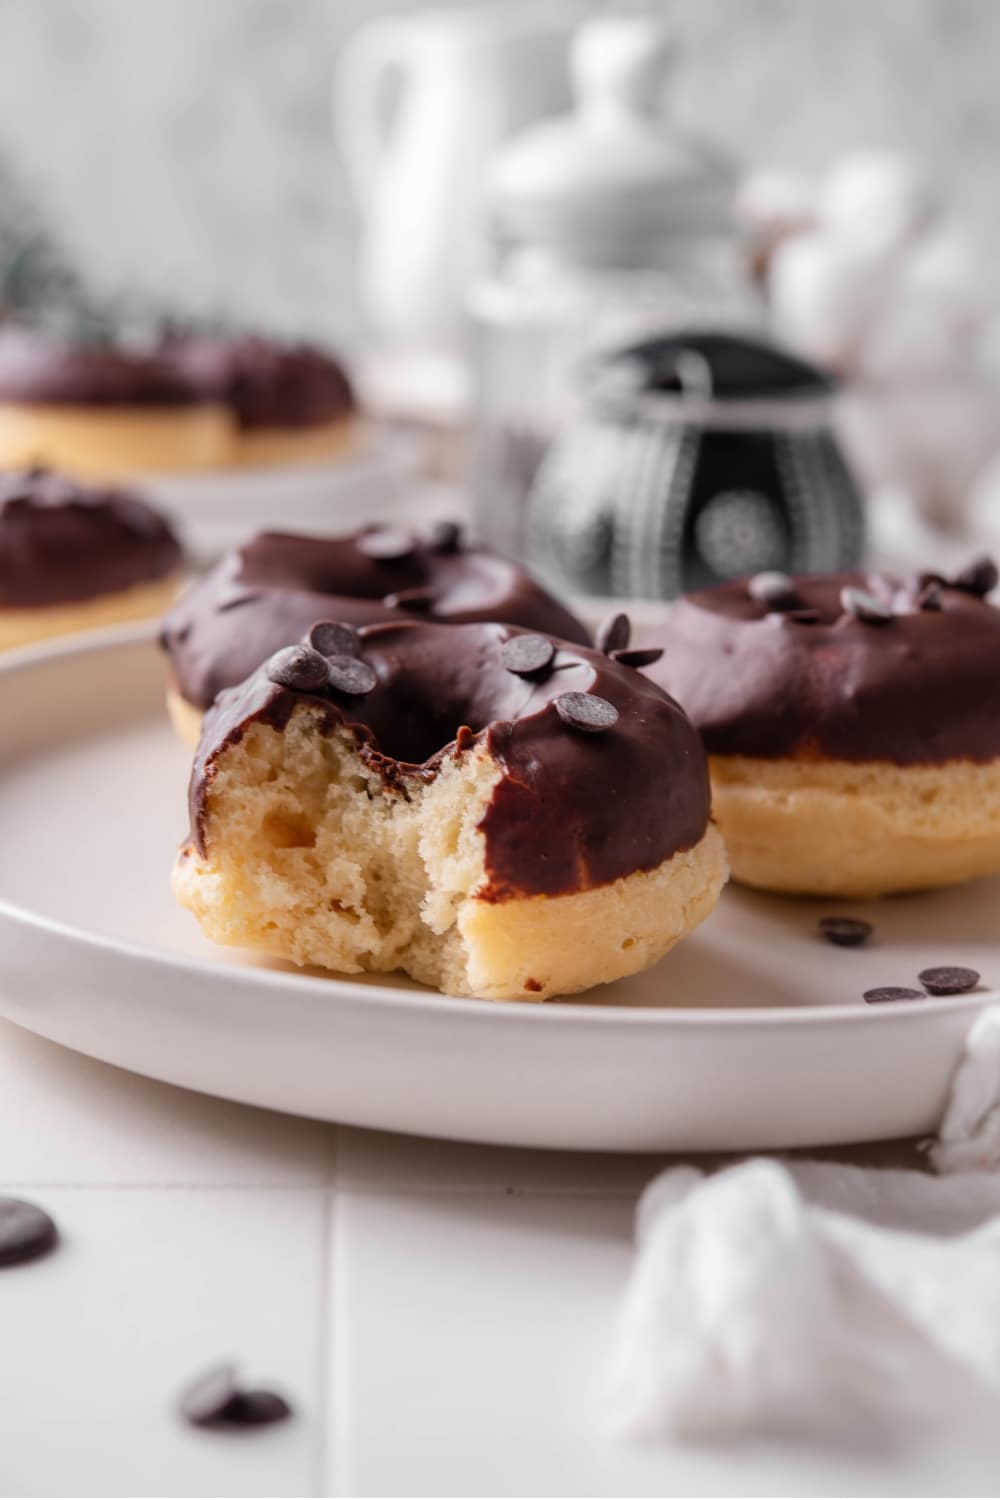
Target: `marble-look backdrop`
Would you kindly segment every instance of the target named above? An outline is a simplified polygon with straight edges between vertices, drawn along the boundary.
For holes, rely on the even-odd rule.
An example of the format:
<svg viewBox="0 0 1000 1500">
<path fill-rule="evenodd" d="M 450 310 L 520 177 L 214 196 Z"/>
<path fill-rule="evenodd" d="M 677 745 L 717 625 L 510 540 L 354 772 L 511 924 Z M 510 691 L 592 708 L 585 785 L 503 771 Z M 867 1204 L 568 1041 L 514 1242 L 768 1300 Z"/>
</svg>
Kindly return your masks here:
<svg viewBox="0 0 1000 1500">
<path fill-rule="evenodd" d="M 351 285 L 357 218 L 330 138 L 328 98 L 331 63 L 342 38 L 364 18 L 397 6 L 364 0 L 0 0 L 0 152 L 89 277 L 106 290 L 128 287 L 160 293 L 198 313 L 240 317 L 279 329 L 354 337 L 359 322 Z M 675 95 L 681 115 L 735 148 L 746 161 L 818 167 L 852 144 L 900 145 L 913 149 L 942 176 L 985 239 L 1000 232 L 1000 3 L 996 0 L 663 0 L 681 44 Z"/>
</svg>

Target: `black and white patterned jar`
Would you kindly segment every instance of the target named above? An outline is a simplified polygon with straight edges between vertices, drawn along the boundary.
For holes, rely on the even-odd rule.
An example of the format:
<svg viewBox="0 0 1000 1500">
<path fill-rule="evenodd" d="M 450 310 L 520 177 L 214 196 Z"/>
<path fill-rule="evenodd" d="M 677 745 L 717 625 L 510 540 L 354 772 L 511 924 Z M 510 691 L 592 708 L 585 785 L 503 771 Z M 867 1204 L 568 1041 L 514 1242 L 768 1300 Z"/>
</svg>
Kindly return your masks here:
<svg viewBox="0 0 1000 1500">
<path fill-rule="evenodd" d="M 691 332 L 649 341 L 593 362 L 584 373 L 582 418 L 555 441 L 537 475 L 528 503 L 527 556 L 555 584 L 571 591 L 620 597 L 666 598 L 745 574 L 772 570 L 793 573 L 851 568 L 860 561 L 864 537 L 862 498 L 832 429 L 833 382 L 818 369 L 766 343 L 721 334 Z"/>
</svg>

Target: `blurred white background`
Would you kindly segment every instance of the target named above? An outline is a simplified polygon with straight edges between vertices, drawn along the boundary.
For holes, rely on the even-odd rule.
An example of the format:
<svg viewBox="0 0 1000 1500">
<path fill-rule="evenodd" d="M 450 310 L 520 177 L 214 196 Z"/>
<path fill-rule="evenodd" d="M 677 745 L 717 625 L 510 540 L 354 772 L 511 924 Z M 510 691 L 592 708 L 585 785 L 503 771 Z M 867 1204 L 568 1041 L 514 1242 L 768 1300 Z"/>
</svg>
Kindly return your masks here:
<svg viewBox="0 0 1000 1500">
<path fill-rule="evenodd" d="M 329 122 L 329 82 L 338 47 L 359 22 L 406 5 L 356 0 L 0 0 L 0 155 L 66 247 L 100 289 L 163 293 L 198 315 L 224 315 L 274 329 L 352 339 L 359 326 L 352 279 L 357 223 L 345 176 L 336 158 Z M 912 151 L 947 188 L 952 202 L 987 248 L 1000 229 L 996 171 L 1000 148 L 997 64 L 1000 53 L 1000 4 L 982 0 L 663 0 L 681 47 L 674 94 L 681 119 L 734 148 L 745 163 L 821 169 L 852 145 L 894 146 Z"/>
</svg>

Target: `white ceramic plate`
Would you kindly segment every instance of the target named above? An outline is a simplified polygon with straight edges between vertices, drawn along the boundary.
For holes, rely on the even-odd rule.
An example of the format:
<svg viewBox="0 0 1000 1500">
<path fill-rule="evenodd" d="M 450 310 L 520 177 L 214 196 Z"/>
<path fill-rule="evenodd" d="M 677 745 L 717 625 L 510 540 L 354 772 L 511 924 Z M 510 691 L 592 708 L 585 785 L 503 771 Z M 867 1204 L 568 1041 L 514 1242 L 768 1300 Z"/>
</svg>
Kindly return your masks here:
<svg viewBox="0 0 1000 1500">
<path fill-rule="evenodd" d="M 872 905 L 878 940 L 865 951 L 834 950 L 816 937 L 816 918 L 831 905 L 781 900 L 732 889 L 703 928 L 647 974 L 590 993 L 586 1002 L 539 1007 L 449 999 L 402 981 L 372 983 L 294 972 L 209 945 L 169 895 L 168 872 L 184 827 L 188 756 L 168 731 L 162 708 L 162 666 L 147 631 L 129 631 L 7 657 L 0 674 L 0 1012 L 32 1030 L 97 1057 L 176 1084 L 279 1109 L 378 1127 L 502 1143 L 608 1149 L 729 1149 L 812 1145 L 923 1133 L 936 1127 L 968 1026 L 985 995 L 872 1008 L 860 1002 L 866 986 L 911 982 L 928 963 L 959 962 L 980 969 L 987 983 L 1000 981 L 996 882 Z"/>
<path fill-rule="evenodd" d="M 273 527 L 334 535 L 349 532 L 368 522 L 393 516 L 403 507 L 424 458 L 426 443 L 418 434 L 366 430 L 356 451 L 340 460 L 187 474 L 136 476 L 135 485 L 174 519 L 195 562 L 209 563 L 223 552 L 242 543 L 257 530 Z"/>
</svg>

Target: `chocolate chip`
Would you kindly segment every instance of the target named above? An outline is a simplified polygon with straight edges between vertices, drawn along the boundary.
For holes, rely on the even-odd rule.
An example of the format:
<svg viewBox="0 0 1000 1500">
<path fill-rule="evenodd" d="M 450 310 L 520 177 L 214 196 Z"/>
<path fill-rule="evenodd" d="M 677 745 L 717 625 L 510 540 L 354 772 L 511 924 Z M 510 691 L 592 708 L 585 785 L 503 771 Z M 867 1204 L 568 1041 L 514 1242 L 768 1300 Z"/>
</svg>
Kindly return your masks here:
<svg viewBox="0 0 1000 1500">
<path fill-rule="evenodd" d="M 507 640 L 501 648 L 501 660 L 507 671 L 519 676 L 532 677 L 548 668 L 555 656 L 555 647 L 547 637 L 539 635 L 520 635 Z"/>
<path fill-rule="evenodd" d="M 628 646 L 631 636 L 631 626 L 628 614 L 618 613 L 605 619 L 596 632 L 596 647 L 601 653 L 610 655 L 612 652 L 624 649 Z"/>
<path fill-rule="evenodd" d="M 639 668 L 650 665 L 661 659 L 664 654 L 663 648 L 650 647 L 648 648 L 632 648 L 610 651 L 609 656 L 617 663 L 635 668 Z"/>
<path fill-rule="evenodd" d="M 980 974 L 973 969 L 957 966 L 940 966 L 922 970 L 917 977 L 931 995 L 950 995 L 966 993 L 975 989 L 980 980 Z"/>
<path fill-rule="evenodd" d="M 264 1425 L 287 1419 L 293 1413 L 289 1403 L 278 1393 L 262 1389 L 238 1392 L 225 1413 L 224 1420 L 230 1424 L 246 1426 Z"/>
<path fill-rule="evenodd" d="M 360 637 L 352 626 L 340 622 L 322 621 L 312 627 L 308 635 L 309 644 L 325 657 L 340 656 L 357 657 L 361 655 L 362 647 Z"/>
<path fill-rule="evenodd" d="M 342 655 L 329 658 L 324 664 L 328 674 L 329 685 L 337 691 L 352 696 L 363 696 L 372 691 L 377 684 L 377 675 L 368 663 L 353 657 Z"/>
<path fill-rule="evenodd" d="M 959 589 L 982 597 L 992 592 L 1000 579 L 1000 573 L 994 560 L 989 556 L 984 554 L 974 560 L 957 574 L 953 581 L 953 586 Z"/>
<path fill-rule="evenodd" d="M 46 1212 L 35 1204 L 19 1198 L 2 1196 L 0 1200 L 0 1266 L 11 1266 L 43 1256 L 56 1245 L 58 1233 L 54 1222 Z"/>
<path fill-rule="evenodd" d="M 237 1383 L 235 1365 L 227 1362 L 211 1367 L 189 1384 L 182 1392 L 178 1401 L 178 1410 L 185 1421 L 196 1426 L 208 1426 L 225 1420 L 233 1403 L 239 1399 L 240 1394 Z"/>
<path fill-rule="evenodd" d="M 894 986 L 886 986 L 865 991 L 863 997 L 866 1002 L 871 1004 L 888 1003 L 925 998 L 922 991 L 904 987 Z"/>
<path fill-rule="evenodd" d="M 821 618 L 819 610 L 809 608 L 803 608 L 775 612 L 780 619 L 786 619 L 794 623 L 807 625 L 819 623 Z"/>
<path fill-rule="evenodd" d="M 793 579 L 784 573 L 777 571 L 765 571 L 751 577 L 747 585 L 748 594 L 757 602 L 766 606 L 768 610 L 781 611 L 793 609 L 798 602 L 798 596 Z"/>
<path fill-rule="evenodd" d="M 388 608 L 398 608 L 415 612 L 429 612 L 433 607 L 436 596 L 434 590 L 428 587 L 414 587 L 388 594 L 383 599 L 383 604 Z"/>
<path fill-rule="evenodd" d="M 873 927 L 871 923 L 862 919 L 831 916 L 820 918 L 818 925 L 824 938 L 834 945 L 844 947 L 857 947 L 864 943 L 872 933 Z"/>
<path fill-rule="evenodd" d="M 357 538 L 355 544 L 358 550 L 371 559 L 382 561 L 393 561 L 402 560 L 411 556 L 414 550 L 413 541 L 408 535 L 394 528 L 387 527 L 364 532 Z"/>
<path fill-rule="evenodd" d="M 328 678 L 327 662 L 324 656 L 309 646 L 298 645 L 285 648 L 273 655 L 268 664 L 267 674 L 271 682 L 291 690 L 307 692 L 316 691 L 326 686 Z"/>
<path fill-rule="evenodd" d="M 872 593 L 853 586 L 845 586 L 840 593 L 840 601 L 843 611 L 865 623 L 882 625 L 893 620 L 894 614 L 891 601 L 877 597 Z"/>
<path fill-rule="evenodd" d="M 449 520 L 440 520 L 433 523 L 426 532 L 426 545 L 430 550 L 440 553 L 453 553 L 459 550 L 462 534 L 461 528 L 456 522 Z"/>
<path fill-rule="evenodd" d="M 568 692 L 560 695 L 553 700 L 554 706 L 561 719 L 571 728 L 590 733 L 599 733 L 610 729 L 618 722 L 619 714 L 613 704 L 596 695 L 580 692 Z"/>
</svg>

